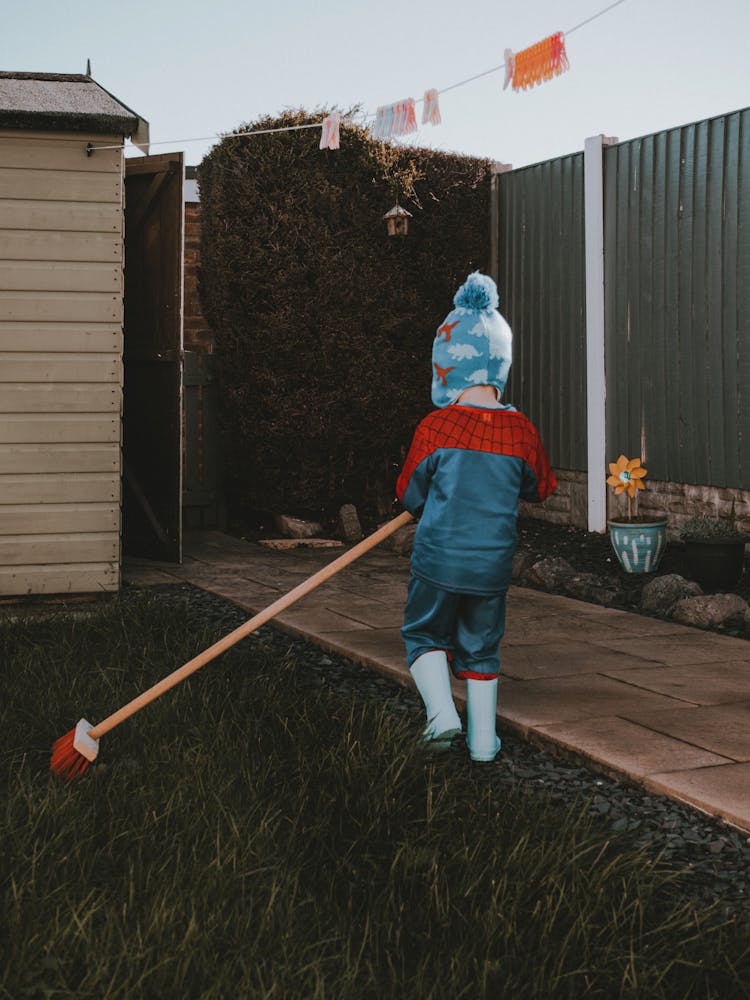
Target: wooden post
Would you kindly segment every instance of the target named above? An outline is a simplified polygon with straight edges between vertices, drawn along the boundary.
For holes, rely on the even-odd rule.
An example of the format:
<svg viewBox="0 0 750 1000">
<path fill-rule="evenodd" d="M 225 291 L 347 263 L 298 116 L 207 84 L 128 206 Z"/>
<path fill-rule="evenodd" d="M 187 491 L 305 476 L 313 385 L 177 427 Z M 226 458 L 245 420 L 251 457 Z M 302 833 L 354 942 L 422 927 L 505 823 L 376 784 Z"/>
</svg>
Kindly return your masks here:
<svg viewBox="0 0 750 1000">
<path fill-rule="evenodd" d="M 493 170 L 491 178 L 490 203 L 490 251 L 489 274 L 499 287 L 499 239 L 500 229 L 499 220 L 500 198 L 500 182 L 499 175 L 512 170 L 512 164 L 504 164 L 496 161 L 493 165 Z"/>
</svg>

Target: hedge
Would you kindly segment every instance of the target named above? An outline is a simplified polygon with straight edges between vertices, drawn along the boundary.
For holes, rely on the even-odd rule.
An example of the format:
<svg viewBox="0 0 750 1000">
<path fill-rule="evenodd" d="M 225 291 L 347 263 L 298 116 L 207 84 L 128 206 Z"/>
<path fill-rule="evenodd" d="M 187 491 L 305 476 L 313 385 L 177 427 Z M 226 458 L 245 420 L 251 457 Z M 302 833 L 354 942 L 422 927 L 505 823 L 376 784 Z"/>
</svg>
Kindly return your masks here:
<svg viewBox="0 0 750 1000">
<path fill-rule="evenodd" d="M 343 501 L 355 503 L 363 512 L 381 516 L 391 511 L 397 473 L 417 422 L 430 409 L 431 347 L 436 327 L 450 309 L 456 289 L 470 271 L 487 269 L 489 261 L 489 198 L 492 161 L 376 142 L 364 126 L 342 126 L 339 151 L 320 150 L 318 128 L 256 136 L 227 136 L 213 149 L 198 168 L 202 212 L 200 288 L 203 311 L 214 332 L 221 396 L 221 424 L 230 514 L 238 509 L 331 515 Z M 322 120 L 326 113 L 298 110 L 243 126 L 243 131 L 277 128 Z M 389 237 L 382 216 L 397 200 L 413 214 L 407 238 Z"/>
</svg>

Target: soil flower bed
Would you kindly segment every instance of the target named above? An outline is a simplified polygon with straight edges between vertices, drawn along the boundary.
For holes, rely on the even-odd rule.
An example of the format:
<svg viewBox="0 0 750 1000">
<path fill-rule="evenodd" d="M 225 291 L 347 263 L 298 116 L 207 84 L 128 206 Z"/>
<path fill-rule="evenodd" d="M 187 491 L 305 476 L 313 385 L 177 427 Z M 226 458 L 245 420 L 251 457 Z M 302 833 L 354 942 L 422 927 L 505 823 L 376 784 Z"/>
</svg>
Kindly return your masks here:
<svg viewBox="0 0 750 1000">
<path fill-rule="evenodd" d="M 145 592 L 131 591 L 92 610 L 43 617 L 6 613 L 0 623 L 2 753 L 0 995 L 11 997 L 416 997 L 745 996 L 750 974 L 750 916 L 742 903 L 726 908 L 731 886 L 740 891 L 748 870 L 741 839 L 674 807 L 622 788 L 511 741 L 498 765 L 472 767 L 461 747 L 435 760 L 418 749 L 421 709 L 414 693 L 266 627 L 105 739 L 101 759 L 77 784 L 64 784 L 47 772 L 50 742 L 84 714 L 95 720 L 238 624 L 239 610 L 188 586 Z"/>
<path fill-rule="evenodd" d="M 657 579 L 676 574 L 690 581 L 684 544 L 679 542 L 668 542 L 657 571 L 649 574 L 626 573 L 619 565 L 607 534 L 595 533 L 572 527 L 526 518 L 519 520 L 518 552 L 527 567 L 542 560 L 565 560 L 576 573 L 598 578 L 598 582 L 587 586 L 584 591 L 573 592 L 552 574 L 546 578 L 543 587 L 523 572 L 515 582 L 552 592 L 585 599 L 635 613 L 664 617 L 663 613 L 645 611 L 642 604 L 644 588 Z M 750 623 L 739 616 L 709 630 L 750 639 Z M 750 575 L 746 571 L 731 592 L 750 604 Z"/>
</svg>

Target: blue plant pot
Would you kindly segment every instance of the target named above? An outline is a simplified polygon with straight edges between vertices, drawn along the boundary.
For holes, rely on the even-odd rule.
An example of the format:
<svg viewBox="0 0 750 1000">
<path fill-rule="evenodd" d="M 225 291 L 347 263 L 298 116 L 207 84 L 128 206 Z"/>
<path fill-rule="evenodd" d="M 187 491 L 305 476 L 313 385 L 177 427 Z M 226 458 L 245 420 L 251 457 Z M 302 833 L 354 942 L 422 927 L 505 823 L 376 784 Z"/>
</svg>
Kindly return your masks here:
<svg viewBox="0 0 750 1000">
<path fill-rule="evenodd" d="M 666 546 L 667 534 L 667 521 L 665 519 L 651 522 L 631 523 L 608 521 L 611 543 L 621 567 L 628 573 L 651 573 L 656 571 Z"/>
</svg>

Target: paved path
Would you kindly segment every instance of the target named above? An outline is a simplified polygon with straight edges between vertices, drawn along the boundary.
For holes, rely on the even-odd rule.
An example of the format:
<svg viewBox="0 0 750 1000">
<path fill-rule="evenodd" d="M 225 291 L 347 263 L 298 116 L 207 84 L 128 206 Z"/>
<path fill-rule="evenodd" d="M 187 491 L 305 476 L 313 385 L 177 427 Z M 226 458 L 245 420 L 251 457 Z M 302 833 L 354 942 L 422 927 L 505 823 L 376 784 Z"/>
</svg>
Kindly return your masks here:
<svg viewBox="0 0 750 1000">
<path fill-rule="evenodd" d="M 503 673 L 498 709 L 499 731 L 512 729 L 528 738 L 553 745 L 612 774 L 628 777 L 647 789 L 686 802 L 750 831 L 750 642 L 513 586 L 508 597 L 507 631 L 501 647 Z M 317 644 L 411 685 L 399 631 L 408 578 L 408 560 L 382 547 L 367 554 L 279 616 L 276 624 Z M 216 532 L 206 531 L 187 535 L 183 566 L 126 561 L 125 580 L 137 584 L 188 582 L 235 602 L 251 617 L 339 555 L 341 550 L 299 548 L 279 552 Z M 463 684 L 453 682 L 457 704 L 464 705 Z"/>
</svg>

